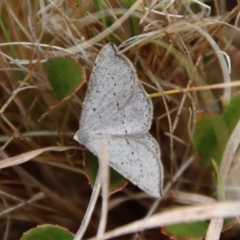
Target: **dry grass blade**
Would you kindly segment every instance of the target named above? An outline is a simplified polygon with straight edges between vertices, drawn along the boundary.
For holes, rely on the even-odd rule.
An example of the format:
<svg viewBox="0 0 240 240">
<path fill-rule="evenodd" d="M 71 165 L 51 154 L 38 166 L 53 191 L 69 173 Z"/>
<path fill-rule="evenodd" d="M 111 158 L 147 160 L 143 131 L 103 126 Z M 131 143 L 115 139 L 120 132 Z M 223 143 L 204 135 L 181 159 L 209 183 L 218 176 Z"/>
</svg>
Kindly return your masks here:
<svg viewBox="0 0 240 240">
<path fill-rule="evenodd" d="M 60 147 L 56 146 L 54 147 L 49 147 L 37 150 L 35 150 L 21 154 L 18 155 L 14 157 L 8 158 L 4 160 L 0 161 L 0 169 L 1 169 L 18 165 L 26 162 L 41 154 L 45 152 L 54 151 L 63 151 L 75 149 L 75 147 Z"/>
<path fill-rule="evenodd" d="M 220 237 L 224 222 L 224 219 L 221 217 L 214 217 L 216 218 L 212 218 L 210 223 L 209 226 L 206 236 L 206 240 L 218 240 Z"/>
<path fill-rule="evenodd" d="M 238 191 L 234 187 L 238 187 L 240 183 L 239 178 L 239 174 L 240 160 L 239 155 L 240 133 L 240 120 L 232 133 L 225 149 L 221 164 L 220 171 L 222 182 L 224 186 L 224 190 L 226 191 L 227 198 L 231 199 L 232 200 L 240 200 L 239 194 L 234 190 Z M 233 187 L 233 191 L 229 188 Z M 234 196 L 234 191 L 236 194 L 235 198 Z"/>
<path fill-rule="evenodd" d="M 96 204 L 100 191 L 102 185 L 101 178 L 100 174 L 98 173 L 95 181 L 91 197 L 89 201 L 89 203 L 86 211 L 81 224 L 74 238 L 74 240 L 80 240 L 82 239 L 89 224 L 90 220 L 92 216 L 92 214 L 96 205 Z"/>
<path fill-rule="evenodd" d="M 240 202 L 229 202 L 225 203 L 221 203 L 207 204 L 203 206 L 186 207 L 179 210 L 174 210 L 154 215 L 146 219 L 140 220 L 122 227 L 113 230 L 106 233 L 102 236 L 102 239 L 108 239 L 128 234 L 162 226 L 186 222 L 193 222 L 198 220 L 202 220 L 211 219 L 217 217 L 228 218 L 233 217 L 240 216 Z M 95 240 L 98 238 L 91 238 L 88 240 Z"/>
</svg>

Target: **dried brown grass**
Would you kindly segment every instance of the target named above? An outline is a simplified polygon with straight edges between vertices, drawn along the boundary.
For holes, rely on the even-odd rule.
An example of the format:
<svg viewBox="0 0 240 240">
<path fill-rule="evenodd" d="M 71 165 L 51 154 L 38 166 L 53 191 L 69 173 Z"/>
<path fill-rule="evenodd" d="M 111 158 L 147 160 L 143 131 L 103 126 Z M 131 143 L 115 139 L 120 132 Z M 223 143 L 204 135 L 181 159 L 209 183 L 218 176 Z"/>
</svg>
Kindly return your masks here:
<svg viewBox="0 0 240 240">
<path fill-rule="evenodd" d="M 170 181 L 194 153 L 191 140 L 191 127 L 195 121 L 196 109 L 202 108 L 223 94 L 226 100 L 230 97 L 229 88 L 202 91 L 184 92 L 184 88 L 195 86 L 202 86 L 239 79 L 239 47 L 238 14 L 240 9 L 237 5 L 229 12 L 224 9 L 220 10 L 216 0 L 212 6 L 212 15 L 208 14 L 209 9 L 189 1 L 189 5 L 183 3 L 187 1 L 176 1 L 168 5 L 160 4 L 158 8 L 150 1 L 145 5 L 139 1 L 135 2 L 135 8 L 125 9 L 120 1 L 105 2 L 102 10 L 96 10 L 92 1 L 46 1 L 44 6 L 41 1 L 1 1 L 1 9 L 0 102 L 1 158 L 5 159 L 23 154 L 26 163 L 19 165 L 9 163 L 11 167 L 1 169 L 0 174 L 1 215 L 0 222 L 4 239 L 18 239 L 21 234 L 28 229 L 42 223 L 51 223 L 63 226 L 74 232 L 77 230 L 86 210 L 91 193 L 87 180 L 83 173 L 81 151 L 49 152 L 29 158 L 29 152 L 52 146 L 71 146 L 71 137 L 77 129 L 81 106 L 86 88 L 82 88 L 68 104 L 39 122 L 40 115 L 57 102 L 42 67 L 42 61 L 49 57 L 73 54 L 85 68 L 89 77 L 92 64 L 101 46 L 113 39 L 120 44 L 122 53 L 126 54 L 136 67 L 139 77 L 150 94 L 169 90 L 180 89 L 181 93 L 153 98 L 154 106 L 154 119 L 151 132 L 157 139 L 160 145 L 165 174 L 165 186 Z M 111 209 L 109 213 L 108 229 L 113 229 L 122 225 L 144 217 L 152 205 L 152 199 L 138 197 L 136 188 L 130 184 L 124 191 L 113 196 L 109 201 Z M 172 188 L 180 193 L 179 198 L 175 199 L 168 195 L 158 208 L 170 206 L 172 201 L 181 202 L 181 191 L 208 196 L 215 199 L 216 193 L 215 185 L 208 185 L 213 172 L 201 171 L 201 162 L 195 158 L 193 162 L 176 180 Z M 98 225 L 100 206 L 98 202 L 86 236 L 95 235 Z M 225 52 L 231 59 L 231 79 L 228 73 L 228 65 L 221 51 Z M 146 232 L 146 238 L 160 235 L 159 231 Z M 111 22 L 110 26 L 103 22 L 106 16 L 110 16 Z M 192 201 L 189 194 L 185 200 Z M 82 4 L 77 6 L 77 2 Z"/>
</svg>

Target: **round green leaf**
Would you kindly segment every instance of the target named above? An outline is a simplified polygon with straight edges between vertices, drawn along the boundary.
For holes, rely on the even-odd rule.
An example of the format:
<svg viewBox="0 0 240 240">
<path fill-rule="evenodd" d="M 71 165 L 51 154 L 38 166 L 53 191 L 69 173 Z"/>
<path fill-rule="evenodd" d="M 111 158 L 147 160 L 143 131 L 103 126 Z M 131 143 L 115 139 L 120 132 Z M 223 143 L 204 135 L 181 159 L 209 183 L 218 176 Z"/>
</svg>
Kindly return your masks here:
<svg viewBox="0 0 240 240">
<path fill-rule="evenodd" d="M 219 165 L 222 158 L 223 152 L 227 143 L 227 142 L 235 127 L 240 118 L 240 95 L 236 95 L 231 98 L 229 104 L 225 108 L 222 115 L 205 114 L 198 117 L 193 138 L 194 144 L 196 149 L 198 153 L 202 159 L 205 166 L 211 166 L 211 160 L 214 159 Z"/>
<path fill-rule="evenodd" d="M 85 166 L 85 173 L 88 178 L 90 184 L 93 186 L 94 183 L 96 178 L 99 167 L 98 160 L 98 158 L 89 152 L 86 153 Z M 113 193 L 121 190 L 126 186 L 127 182 L 127 181 L 124 177 L 114 170 L 115 169 L 110 168 L 110 190 L 109 188 L 110 193 L 108 194 L 113 194 Z"/>
<path fill-rule="evenodd" d="M 73 240 L 74 236 L 74 235 L 67 230 L 59 226 L 56 226 L 48 224 L 44 224 L 31 229 L 25 233 L 23 235 L 20 240 Z"/>
<path fill-rule="evenodd" d="M 49 59 L 44 63 L 44 67 L 49 81 L 54 91 L 59 98 L 62 99 L 71 94 L 80 84 L 84 78 L 84 72 L 81 65 L 76 62 L 72 59 L 71 59 L 61 57 Z"/>
<path fill-rule="evenodd" d="M 198 222 L 186 223 L 171 225 L 163 228 L 162 231 L 172 239 L 196 239 L 203 238 L 205 235 L 207 231 L 208 227 L 208 222 L 200 221 Z"/>
</svg>

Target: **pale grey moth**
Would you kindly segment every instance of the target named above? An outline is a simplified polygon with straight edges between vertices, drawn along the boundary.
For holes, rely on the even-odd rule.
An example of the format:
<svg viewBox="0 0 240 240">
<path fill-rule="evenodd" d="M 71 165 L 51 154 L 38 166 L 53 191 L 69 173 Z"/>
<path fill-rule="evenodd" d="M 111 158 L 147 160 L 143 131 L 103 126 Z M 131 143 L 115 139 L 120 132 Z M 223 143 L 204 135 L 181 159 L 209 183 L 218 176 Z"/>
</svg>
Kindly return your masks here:
<svg viewBox="0 0 240 240">
<path fill-rule="evenodd" d="M 80 126 L 74 138 L 89 149 L 95 155 L 99 158 L 102 152 L 103 142 L 103 135 L 107 145 L 108 157 L 110 166 L 126 178 L 150 195 L 157 198 L 162 197 L 163 173 L 163 169 L 160 157 L 160 151 L 158 143 L 148 132 L 152 123 L 153 106 L 151 101 L 138 79 L 135 68 L 132 64 L 125 56 L 118 54 L 117 48 L 113 44 L 109 43 L 102 48 L 97 57 L 91 74 L 85 98 L 83 104 L 80 121 Z"/>
</svg>

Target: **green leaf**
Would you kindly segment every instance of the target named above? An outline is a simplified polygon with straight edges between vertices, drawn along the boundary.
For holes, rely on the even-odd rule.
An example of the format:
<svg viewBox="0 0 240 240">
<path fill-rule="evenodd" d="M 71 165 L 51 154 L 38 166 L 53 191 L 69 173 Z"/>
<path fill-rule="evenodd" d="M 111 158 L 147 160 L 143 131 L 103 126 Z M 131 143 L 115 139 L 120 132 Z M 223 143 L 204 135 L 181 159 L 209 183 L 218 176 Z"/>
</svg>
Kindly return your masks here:
<svg viewBox="0 0 240 240">
<path fill-rule="evenodd" d="M 82 66 L 72 59 L 71 59 L 60 57 L 56 58 L 49 59 L 44 63 L 44 67 L 49 81 L 54 91 L 59 98 L 62 99 L 66 97 L 72 93 L 81 83 L 84 78 L 85 80 L 85 75 Z"/>
<path fill-rule="evenodd" d="M 170 239 L 196 239 L 203 238 L 205 235 L 207 231 L 208 227 L 208 222 L 201 221 L 197 221 L 199 222 L 185 223 L 172 225 L 162 228 L 162 232 L 163 232 L 170 237 L 172 238 Z"/>
<path fill-rule="evenodd" d="M 105 14 L 104 10 L 107 10 L 108 8 L 105 9 L 104 6 L 105 4 L 105 7 L 107 3 L 106 1 L 103 5 L 103 2 L 98 0 L 93 0 L 93 3 L 95 7 L 101 18 L 102 24 L 104 30 L 111 26 L 112 24 L 112 22 L 111 17 Z M 109 41 L 110 42 L 116 42 L 115 38 L 113 34 L 109 34 L 107 37 L 107 38 Z"/>
<path fill-rule="evenodd" d="M 85 173 L 88 178 L 90 184 L 93 186 L 96 178 L 99 167 L 98 160 L 98 158 L 89 152 L 86 153 L 85 166 Z M 110 195 L 118 191 L 120 191 L 126 186 L 127 182 L 127 181 L 124 177 L 114 170 L 115 169 L 110 168 L 110 186 L 109 193 Z"/>
<path fill-rule="evenodd" d="M 230 135 L 225 122 L 222 116 L 206 115 L 208 116 L 201 116 L 197 121 L 195 131 L 193 137 L 193 139 L 195 147 L 203 162 L 203 165 L 207 167 L 211 166 L 211 160 L 213 159 L 219 164 L 228 138 Z"/>
<path fill-rule="evenodd" d="M 130 16 L 129 18 L 130 24 L 129 24 L 131 31 L 131 36 L 137 36 L 138 34 L 138 21 L 136 17 Z M 134 0 L 124 0 L 123 3 L 125 8 L 130 9 L 135 2 Z"/>
<path fill-rule="evenodd" d="M 11 43 L 12 41 L 10 36 L 9 25 L 8 27 L 6 23 L 6 26 L 5 24 L 2 20 L 2 18 L 0 18 L 0 29 L 2 30 L 2 34 L 5 38 L 6 39 L 1 41 L 3 41 L 6 42 L 4 41 Z M 14 45 L 9 44 L 11 45 L 9 46 L 11 50 L 12 56 L 15 58 L 19 58 L 19 56 L 18 52 L 15 48 Z"/>
<path fill-rule="evenodd" d="M 236 95 L 232 97 L 230 102 L 226 108 L 223 113 L 223 117 L 228 127 L 230 132 L 232 133 L 234 129 L 240 118 L 240 95 Z"/>
<path fill-rule="evenodd" d="M 25 233 L 23 235 L 20 240 L 73 240 L 74 236 L 74 235 L 67 230 L 59 226 L 56 226 L 48 224 L 44 224 L 31 229 Z"/>
<path fill-rule="evenodd" d="M 240 94 L 232 97 L 229 104 L 225 108 L 222 115 L 214 115 L 208 114 L 202 115 L 198 117 L 193 138 L 194 145 L 203 162 L 203 165 L 207 167 L 211 165 L 211 160 L 214 159 L 219 166 L 221 161 L 226 144 L 236 125 L 240 118 Z"/>
</svg>

